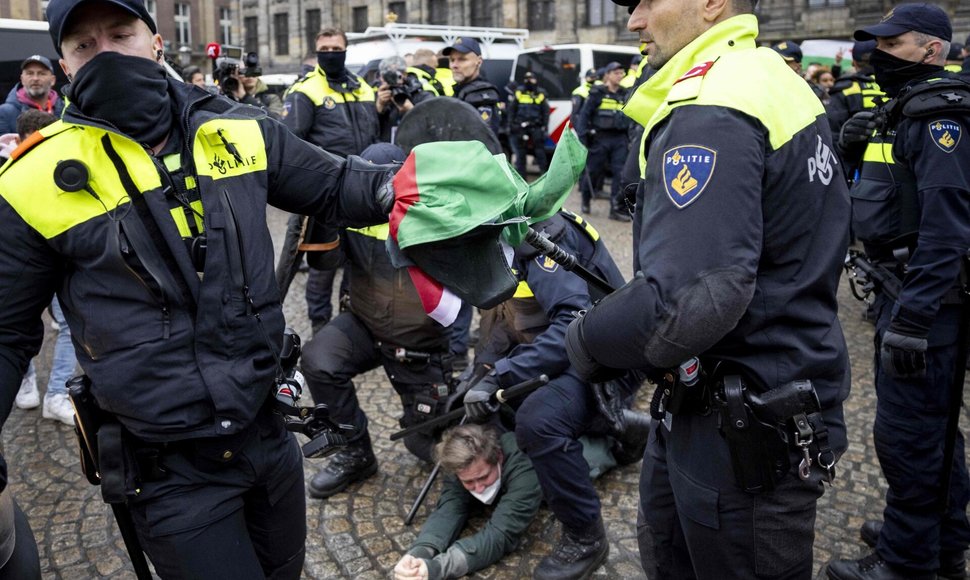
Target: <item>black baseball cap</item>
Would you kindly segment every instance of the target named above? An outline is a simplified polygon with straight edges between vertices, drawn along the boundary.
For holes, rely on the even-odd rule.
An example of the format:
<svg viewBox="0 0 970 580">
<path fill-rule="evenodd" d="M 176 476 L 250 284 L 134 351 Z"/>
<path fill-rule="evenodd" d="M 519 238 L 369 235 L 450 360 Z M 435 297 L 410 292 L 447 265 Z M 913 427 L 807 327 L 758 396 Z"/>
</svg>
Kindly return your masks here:
<svg viewBox="0 0 970 580">
<path fill-rule="evenodd" d="M 32 63 L 36 63 L 40 64 L 46 68 L 52 73 L 55 73 L 52 63 L 48 58 L 41 55 L 33 55 L 25 59 L 21 64 L 21 71 L 28 65 Z"/>
<path fill-rule="evenodd" d="M 49 25 L 49 31 L 58 54 L 63 56 L 60 48 L 62 37 L 71 14 L 80 4 L 93 0 L 50 0 L 46 12 Z M 155 23 L 144 4 L 143 0 L 96 0 L 120 7 L 146 23 L 153 34 L 157 34 L 157 28 Z"/>
<path fill-rule="evenodd" d="M 852 51 L 852 59 L 856 62 L 864 62 L 871 54 L 875 49 L 877 44 L 875 40 L 866 40 L 864 41 L 856 41 L 853 46 Z"/>
<path fill-rule="evenodd" d="M 455 40 L 453 45 L 442 50 L 443 56 L 449 56 L 454 51 L 465 53 L 474 52 L 476 55 L 481 56 L 481 48 L 478 42 L 474 38 L 466 37 L 460 37 Z"/>
<path fill-rule="evenodd" d="M 605 74 L 617 69 L 624 70 L 626 69 L 618 62 L 612 61 L 605 66 L 603 70 Z"/>
<path fill-rule="evenodd" d="M 952 38 L 952 28 L 950 20 L 945 11 L 935 4 L 925 3 L 910 3 L 898 5 L 888 12 L 878 24 L 854 31 L 854 40 L 868 40 L 880 37 L 893 37 L 911 31 L 923 33 L 950 42 Z"/>
<path fill-rule="evenodd" d="M 787 62 L 801 62 L 803 58 L 803 54 L 799 44 L 793 41 L 788 40 L 775 43 L 771 48 L 782 56 L 783 59 Z"/>
</svg>

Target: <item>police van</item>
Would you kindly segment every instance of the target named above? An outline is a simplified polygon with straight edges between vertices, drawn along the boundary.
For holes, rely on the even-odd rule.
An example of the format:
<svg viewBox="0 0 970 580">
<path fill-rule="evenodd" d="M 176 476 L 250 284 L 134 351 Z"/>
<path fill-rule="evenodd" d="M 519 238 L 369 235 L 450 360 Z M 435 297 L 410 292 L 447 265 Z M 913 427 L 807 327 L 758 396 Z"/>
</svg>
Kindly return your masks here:
<svg viewBox="0 0 970 580">
<path fill-rule="evenodd" d="M 627 67 L 633 57 L 639 53 L 637 46 L 604 45 L 579 43 L 581 44 L 559 44 L 527 49 L 518 54 L 515 62 L 512 79 L 516 86 L 521 83 L 525 73 L 531 71 L 537 75 L 539 87 L 546 91 L 551 110 L 548 129 L 547 149 L 553 148 L 558 141 L 570 117 L 572 92 L 583 82 L 583 74 L 589 69 L 599 69 L 611 62 L 615 61 Z"/>
<path fill-rule="evenodd" d="M 481 76 L 501 89 L 509 81 L 515 57 L 521 52 L 529 36 L 528 29 L 432 25 L 390 22 L 381 27 L 369 27 L 362 33 L 347 33 L 348 41 L 346 65 L 349 70 L 355 71 L 370 82 L 376 81 L 376 73 L 380 60 L 392 56 L 404 56 L 420 48 L 425 48 L 437 52 L 454 43 L 456 39 L 464 36 L 474 38 L 481 43 L 483 61 Z"/>
<path fill-rule="evenodd" d="M 43 21 L 8 19 L 0 18 L 0 103 L 6 100 L 8 93 L 20 81 L 21 63 L 28 57 L 34 55 L 41 55 L 50 59 L 54 66 L 57 77 L 56 87 L 60 87 L 67 80 L 57 65 L 58 56 L 48 31 L 48 23 Z"/>
</svg>

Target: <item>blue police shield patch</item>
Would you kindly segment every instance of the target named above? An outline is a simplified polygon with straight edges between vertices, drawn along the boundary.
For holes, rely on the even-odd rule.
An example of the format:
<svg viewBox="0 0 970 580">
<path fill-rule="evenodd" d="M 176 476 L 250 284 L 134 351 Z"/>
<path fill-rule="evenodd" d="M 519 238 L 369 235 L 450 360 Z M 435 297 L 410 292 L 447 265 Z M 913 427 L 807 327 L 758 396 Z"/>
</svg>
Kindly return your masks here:
<svg viewBox="0 0 970 580">
<path fill-rule="evenodd" d="M 663 175 L 664 185 L 668 196 L 678 208 L 682 209 L 693 202 L 704 190 L 710 181 L 714 170 L 717 152 L 707 147 L 692 145 L 685 145 L 670 149 L 664 154 L 663 169 Z"/>
<path fill-rule="evenodd" d="M 935 144 L 942 150 L 947 153 L 954 151 L 958 144 L 962 135 L 962 129 L 960 124 L 949 120 L 938 120 L 929 123 L 929 130 Z"/>
<path fill-rule="evenodd" d="M 536 264 L 543 270 L 553 274 L 558 268 L 559 264 L 550 258 L 543 255 L 538 255 L 535 259 Z"/>
</svg>

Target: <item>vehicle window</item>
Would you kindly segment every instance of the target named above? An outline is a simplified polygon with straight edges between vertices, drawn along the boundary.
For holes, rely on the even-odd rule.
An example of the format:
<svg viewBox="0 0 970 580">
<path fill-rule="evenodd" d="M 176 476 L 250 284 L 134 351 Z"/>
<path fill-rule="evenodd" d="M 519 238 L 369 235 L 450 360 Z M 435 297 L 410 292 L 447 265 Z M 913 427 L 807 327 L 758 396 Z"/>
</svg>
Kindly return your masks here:
<svg viewBox="0 0 970 580">
<path fill-rule="evenodd" d="M 573 90 L 579 86 L 579 78 L 582 72 L 580 68 L 580 49 L 551 49 L 520 54 L 517 60 L 514 79 L 516 84 L 521 83 L 525 73 L 531 71 L 537 75 L 539 82 L 539 86 L 545 90 L 549 99 L 569 99 Z"/>
</svg>

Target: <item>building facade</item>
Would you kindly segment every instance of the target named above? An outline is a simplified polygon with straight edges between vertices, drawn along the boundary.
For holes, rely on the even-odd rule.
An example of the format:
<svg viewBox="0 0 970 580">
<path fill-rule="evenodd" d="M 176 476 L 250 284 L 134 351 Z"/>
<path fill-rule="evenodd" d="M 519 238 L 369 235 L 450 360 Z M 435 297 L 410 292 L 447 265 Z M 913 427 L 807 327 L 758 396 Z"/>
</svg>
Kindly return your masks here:
<svg viewBox="0 0 970 580">
<path fill-rule="evenodd" d="M 169 53 L 182 63 L 205 64 L 205 45 L 211 42 L 240 45 L 247 51 L 258 52 L 265 72 L 296 72 L 306 54 L 313 51 L 316 33 L 324 26 L 335 26 L 350 32 L 362 32 L 369 26 L 382 26 L 392 12 L 399 22 L 461 26 L 527 28 L 531 32 L 527 46 L 572 42 L 635 44 L 636 36 L 626 30 L 627 12 L 607 0 L 577 0 L 571 3 L 548 0 L 345 0 L 338 2 L 327 0 L 144 0 L 155 17 Z M 850 38 L 854 29 L 877 21 L 899 1 L 893 0 L 760 0 L 761 41 Z M 20 18 L 41 20 L 46 3 L 40 0 L 0 0 L 0 18 Z M 970 31 L 970 0 L 936 0 L 953 18 L 956 41 L 962 42 Z"/>
</svg>

